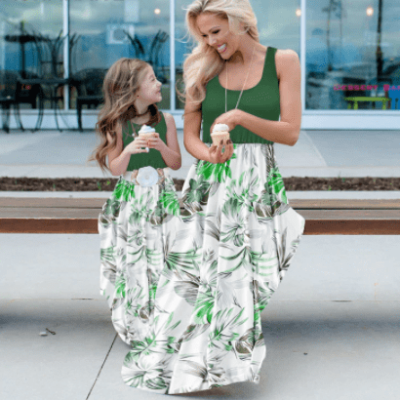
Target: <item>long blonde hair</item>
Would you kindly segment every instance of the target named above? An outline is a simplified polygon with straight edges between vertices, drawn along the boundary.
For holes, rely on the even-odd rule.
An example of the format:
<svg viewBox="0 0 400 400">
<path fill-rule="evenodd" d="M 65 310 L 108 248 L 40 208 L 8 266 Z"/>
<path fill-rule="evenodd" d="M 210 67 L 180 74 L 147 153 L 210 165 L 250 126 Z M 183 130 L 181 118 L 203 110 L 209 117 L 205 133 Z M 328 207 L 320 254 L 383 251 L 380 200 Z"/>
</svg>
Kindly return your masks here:
<svg viewBox="0 0 400 400">
<path fill-rule="evenodd" d="M 199 15 L 206 12 L 213 13 L 224 19 L 227 19 L 229 23 L 229 28 L 232 33 L 242 35 L 247 33 L 255 40 L 259 43 L 259 35 L 257 27 L 257 19 L 248 0 L 194 0 L 186 10 L 186 24 L 189 32 L 193 38 L 197 41 L 197 45 L 183 63 L 184 94 L 178 91 L 178 95 L 183 99 L 187 97 L 195 104 L 199 105 L 205 98 L 206 92 L 205 88 L 208 81 L 221 72 L 225 62 L 220 56 L 214 47 L 210 46 L 204 39 L 198 29 L 196 20 Z M 245 31 L 240 31 L 240 22 L 244 23 Z"/>
<path fill-rule="evenodd" d="M 96 125 L 96 132 L 101 137 L 101 142 L 94 150 L 88 161 L 97 161 L 102 171 L 106 170 L 110 170 L 106 162 L 106 157 L 108 152 L 116 147 L 117 143 L 117 137 L 116 132 L 117 124 L 125 125 L 127 121 L 135 118 L 138 114 L 134 104 L 136 93 L 139 89 L 145 75 L 147 68 L 151 65 L 141 59 L 121 58 L 112 65 L 108 70 L 103 83 L 104 104 L 99 113 Z M 146 124 L 149 125 L 161 122 L 161 115 L 155 103 L 149 106 L 151 116 Z M 113 137 L 110 143 L 107 138 L 107 132 Z"/>
</svg>

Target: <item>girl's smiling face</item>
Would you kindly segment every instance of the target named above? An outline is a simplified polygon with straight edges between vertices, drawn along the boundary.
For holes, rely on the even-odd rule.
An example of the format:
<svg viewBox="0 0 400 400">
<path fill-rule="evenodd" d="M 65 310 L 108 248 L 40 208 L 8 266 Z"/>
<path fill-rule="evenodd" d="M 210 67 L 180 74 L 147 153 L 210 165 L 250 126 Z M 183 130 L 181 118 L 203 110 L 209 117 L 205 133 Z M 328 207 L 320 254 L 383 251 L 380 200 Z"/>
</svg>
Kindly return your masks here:
<svg viewBox="0 0 400 400">
<path fill-rule="evenodd" d="M 142 104 L 146 104 L 148 105 L 156 103 L 162 101 L 161 88 L 162 84 L 157 79 L 151 66 L 149 66 L 146 70 L 143 81 L 140 86 L 139 90 L 138 90 L 136 95 Z"/>
<path fill-rule="evenodd" d="M 214 13 L 204 12 L 197 17 L 196 21 L 199 32 L 202 36 L 204 41 L 210 46 L 214 48 L 223 59 L 229 59 L 238 49 L 240 37 L 232 33 L 229 28 L 229 23 L 227 19 L 222 18 Z"/>
</svg>

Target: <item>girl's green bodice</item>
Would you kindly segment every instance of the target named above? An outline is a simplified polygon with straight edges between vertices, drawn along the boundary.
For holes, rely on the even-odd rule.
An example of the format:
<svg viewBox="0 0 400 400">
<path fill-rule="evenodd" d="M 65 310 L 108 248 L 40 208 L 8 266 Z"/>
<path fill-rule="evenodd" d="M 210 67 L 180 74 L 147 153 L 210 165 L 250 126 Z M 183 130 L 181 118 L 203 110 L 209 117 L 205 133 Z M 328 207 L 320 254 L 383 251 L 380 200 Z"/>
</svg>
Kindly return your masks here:
<svg viewBox="0 0 400 400">
<path fill-rule="evenodd" d="M 147 166 L 151 166 L 155 168 L 166 168 L 167 166 L 161 155 L 159 151 L 155 149 L 149 148 L 149 152 L 142 153 L 132 154 L 126 171 L 131 171 Z M 122 130 L 123 144 L 123 149 L 130 143 L 134 140 L 133 133 L 133 126 L 137 133 L 138 133 L 142 125 L 133 123 L 129 120 L 125 125 Z M 164 114 L 160 111 L 162 119 L 158 124 L 153 124 L 151 125 L 156 131 L 159 135 L 161 140 L 162 140 L 167 144 L 166 138 L 167 128 L 165 119 Z"/>
<path fill-rule="evenodd" d="M 275 63 L 275 54 L 277 49 L 273 47 L 268 47 L 267 50 L 262 77 L 259 83 L 254 87 L 243 91 L 238 107 L 238 109 L 264 119 L 279 121 L 280 109 L 279 82 L 278 82 Z M 225 88 L 220 85 L 218 75 L 208 82 L 206 88 L 206 96 L 202 104 L 203 128 L 203 143 L 212 143 L 210 135 L 210 129 L 216 118 L 225 112 Z M 233 143 L 274 143 L 274 142 L 264 139 L 238 124 L 230 133 L 230 137 Z M 227 90 L 227 110 L 229 111 L 235 108 L 237 102 L 241 91 L 239 90 Z"/>
</svg>

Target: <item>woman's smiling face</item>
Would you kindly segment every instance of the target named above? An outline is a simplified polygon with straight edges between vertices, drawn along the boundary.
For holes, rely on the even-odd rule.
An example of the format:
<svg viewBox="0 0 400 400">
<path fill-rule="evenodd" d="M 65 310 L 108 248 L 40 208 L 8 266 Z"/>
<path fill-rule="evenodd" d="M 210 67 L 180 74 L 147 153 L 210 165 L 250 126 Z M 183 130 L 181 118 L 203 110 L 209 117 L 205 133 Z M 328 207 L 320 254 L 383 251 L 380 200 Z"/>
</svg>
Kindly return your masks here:
<svg viewBox="0 0 400 400">
<path fill-rule="evenodd" d="M 210 46 L 216 49 L 216 50 L 223 59 L 228 59 L 236 52 L 239 44 L 239 36 L 232 33 L 229 28 L 229 24 L 228 20 L 220 17 L 214 13 L 204 12 L 197 16 L 196 22 L 199 32 L 202 36 L 204 41 Z"/>
</svg>

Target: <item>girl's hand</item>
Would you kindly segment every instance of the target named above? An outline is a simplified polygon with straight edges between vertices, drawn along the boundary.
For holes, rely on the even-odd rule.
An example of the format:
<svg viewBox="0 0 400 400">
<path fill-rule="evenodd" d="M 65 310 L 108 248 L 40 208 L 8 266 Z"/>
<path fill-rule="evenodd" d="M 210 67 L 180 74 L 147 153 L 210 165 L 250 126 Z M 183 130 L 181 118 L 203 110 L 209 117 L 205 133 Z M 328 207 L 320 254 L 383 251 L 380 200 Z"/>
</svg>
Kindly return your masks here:
<svg viewBox="0 0 400 400">
<path fill-rule="evenodd" d="M 152 138 L 147 140 L 147 147 L 156 149 L 157 150 L 161 152 L 166 145 L 164 141 L 159 138 L 159 135 L 156 131 L 155 133 L 156 137 Z"/>
<path fill-rule="evenodd" d="M 210 133 L 213 132 L 214 125 L 217 124 L 224 124 L 228 125 L 229 129 L 229 131 L 233 130 L 238 124 L 238 122 L 240 119 L 240 114 L 241 110 L 235 109 L 222 114 L 218 117 L 215 120 L 210 129 Z"/>
<path fill-rule="evenodd" d="M 143 153 L 143 152 L 147 153 L 146 147 L 147 145 L 147 140 L 139 137 L 135 137 L 135 139 L 130 143 L 126 146 L 125 150 L 130 154 Z"/>
<path fill-rule="evenodd" d="M 217 146 L 213 144 L 209 149 L 209 162 L 216 164 L 217 163 L 224 163 L 229 159 L 230 159 L 234 151 L 233 144 L 230 138 L 225 146 L 225 152 L 223 153 L 221 152 L 223 145 L 223 140 L 221 140 L 220 144 Z"/>
</svg>

